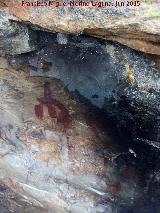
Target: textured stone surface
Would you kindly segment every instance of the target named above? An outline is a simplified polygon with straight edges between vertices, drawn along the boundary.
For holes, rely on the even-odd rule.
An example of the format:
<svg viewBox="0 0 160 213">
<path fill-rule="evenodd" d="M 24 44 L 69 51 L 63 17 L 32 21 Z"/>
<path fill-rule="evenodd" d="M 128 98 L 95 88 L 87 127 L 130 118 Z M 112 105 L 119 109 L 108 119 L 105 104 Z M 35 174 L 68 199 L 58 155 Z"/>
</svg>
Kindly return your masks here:
<svg viewBox="0 0 160 213">
<path fill-rule="evenodd" d="M 152 1 L 151 5 L 148 1 L 140 1 L 141 5 L 138 7 L 128 7 L 126 6 L 117 8 L 117 7 L 51 7 L 21 7 L 21 1 L 13 0 L 9 0 L 4 2 L 9 8 L 11 14 L 15 15 L 20 21 L 25 21 L 51 31 L 70 33 L 77 34 L 85 34 L 94 36 L 99 37 L 110 40 L 117 41 L 130 47 L 134 49 L 149 53 L 160 55 L 160 16 L 159 12 L 160 8 L 160 4 L 159 1 Z M 114 3 L 117 1 L 113 0 L 112 2 Z"/>
<path fill-rule="evenodd" d="M 14 57 L 11 61 L 13 67 L 15 63 L 19 63 L 19 67 L 26 67 L 32 76 L 48 77 L 52 76 L 63 81 L 66 87 L 72 92 L 78 91 L 79 93 L 97 107 L 105 109 L 108 117 L 111 116 L 118 130 L 121 126 L 124 132 L 129 131 L 129 134 L 134 136 L 152 140 L 159 140 L 159 118 L 160 108 L 159 104 L 160 100 L 159 68 L 160 60 L 159 56 L 146 55 L 126 47 L 108 42 L 103 42 L 99 40 L 87 37 L 73 37 L 69 36 L 65 41 L 69 42 L 66 44 L 61 44 L 60 37 L 56 38 L 56 35 L 41 33 L 43 48 L 30 54 L 21 57 Z M 149 131 L 151 127 L 153 131 Z"/>
<path fill-rule="evenodd" d="M 35 202 L 25 198 L 24 197 L 19 195 L 13 191 L 8 187 L 3 183 L 5 182 L 0 181 L 0 213 L 23 213 L 21 212 L 30 213 L 47 213 L 48 211 L 38 206 L 40 205 Z"/>
<path fill-rule="evenodd" d="M 76 101 L 64 89 L 61 83 L 56 80 L 43 79 L 30 77 L 22 71 L 16 71 L 10 68 L 4 59 L 1 59 L 0 79 L 1 77 L 0 114 L 1 118 L 0 125 L 1 132 L 0 145 L 0 167 L 1 169 L 0 176 L 4 183 L 14 191 L 22 196 L 25 196 L 33 202 L 35 200 L 39 206 L 44 208 L 51 212 L 97 212 L 100 207 L 104 212 L 107 207 L 103 205 L 99 207 L 105 197 L 110 199 L 114 196 L 123 196 L 121 183 L 112 175 L 112 158 L 119 152 L 115 150 L 111 152 L 110 147 L 112 140 L 106 135 L 93 123 L 87 117 L 87 108 L 77 105 Z M 40 118 L 35 111 L 41 96 L 43 98 L 45 94 L 51 95 L 53 99 L 52 107 L 56 106 L 57 116 L 52 117 L 49 110 L 50 102 L 43 104 L 43 116 Z M 67 128 L 64 124 L 64 120 L 59 121 L 60 110 L 59 105 L 55 105 L 58 100 L 68 111 L 70 118 Z M 44 84 L 47 80 L 51 84 L 48 88 L 48 92 L 44 91 Z M 108 143 L 108 148 L 106 151 L 104 141 Z M 126 200 L 130 199 L 131 194 L 127 196 Z M 111 201 L 108 208 L 112 208 Z M 128 185 L 125 190 L 131 189 Z"/>
<path fill-rule="evenodd" d="M 29 52 L 34 50 L 37 48 L 38 38 L 36 32 L 33 32 L 33 30 L 29 29 L 26 25 L 20 24 L 14 20 L 11 21 L 11 19 L 16 19 L 9 15 L 8 10 L 1 8 L 0 11 L 0 55 L 3 56 L 7 54 L 13 55 L 15 54 L 19 54 Z"/>
<path fill-rule="evenodd" d="M 159 208 L 159 187 L 154 188 L 159 185 L 159 154 L 158 149 L 146 145 L 141 142 L 134 147 L 129 141 L 123 141 L 123 146 L 119 146 L 119 141 L 112 138 L 109 126 L 103 124 L 104 115 L 90 106 L 78 101 L 68 92 L 63 84 L 59 80 L 46 78 L 32 77 L 22 70 L 22 66 L 17 66 L 18 71 L 10 67 L 4 58 L 0 58 L 0 118 L 0 180 L 0 196 L 6 203 L 0 203 L 0 209 L 7 212 L 23 212 L 22 207 L 27 212 L 54 213 L 67 212 L 78 213 L 76 212 L 90 213 L 137 212 L 144 213 L 156 212 Z M 61 115 L 65 108 L 68 112 L 69 119 Z M 41 100 L 44 103 L 40 106 Z"/>
<path fill-rule="evenodd" d="M 159 116 L 160 112 L 159 79 L 160 56 L 145 54 L 132 50 L 122 45 L 104 41 L 86 36 L 73 36 L 62 33 L 83 33 L 118 41 L 134 48 L 147 52 L 159 54 L 159 36 L 158 3 L 145 7 L 146 4 L 136 10 L 136 19 L 134 9 L 107 10 L 103 8 L 91 8 L 91 12 L 95 11 L 94 18 L 87 8 L 65 8 L 43 9 L 37 8 L 36 10 L 16 7 L 17 1 L 6 1 L 0 1 L 0 5 L 8 3 L 10 16 L 5 6 L 1 11 L 1 19 L 0 44 L 3 55 L 7 55 L 8 61 L 4 58 L 0 58 L 0 209 L 1 213 L 19 213 L 24 212 L 31 213 L 124 213 L 150 213 L 159 211 L 160 184 L 159 163 L 160 158 L 159 149 Z M 62 32 L 57 34 L 41 32 L 42 28 L 48 30 Z M 22 24 L 16 21 L 30 21 L 32 30 L 22 22 Z"/>
</svg>

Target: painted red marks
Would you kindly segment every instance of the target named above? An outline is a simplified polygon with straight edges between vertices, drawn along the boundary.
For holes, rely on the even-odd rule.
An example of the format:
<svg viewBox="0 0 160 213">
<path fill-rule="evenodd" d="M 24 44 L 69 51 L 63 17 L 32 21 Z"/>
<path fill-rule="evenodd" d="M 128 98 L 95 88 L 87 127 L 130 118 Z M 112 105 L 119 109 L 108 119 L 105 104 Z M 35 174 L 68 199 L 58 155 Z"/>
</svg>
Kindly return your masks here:
<svg viewBox="0 0 160 213">
<path fill-rule="evenodd" d="M 86 122 L 88 129 L 89 129 L 94 132 L 98 131 L 97 130 L 95 124 L 95 122 L 90 118 L 86 118 Z"/>
<path fill-rule="evenodd" d="M 37 118 L 42 119 L 43 117 L 43 105 L 41 104 L 37 104 L 39 105 L 35 105 L 35 114 Z"/>
<path fill-rule="evenodd" d="M 55 118 L 57 119 L 57 123 L 61 124 L 65 127 L 69 127 L 68 126 L 70 122 L 70 118 L 69 113 L 65 106 L 59 101 L 55 99 L 52 98 L 52 93 L 50 88 L 50 84 L 49 82 L 45 82 L 44 87 L 44 97 L 37 98 L 39 104 L 35 106 L 35 114 L 37 118 L 42 119 L 43 119 L 44 115 L 43 108 L 43 106 L 47 106 L 49 115 L 52 119 Z"/>
<path fill-rule="evenodd" d="M 68 152 L 69 160 L 73 161 L 72 160 L 74 151 L 74 147 L 68 140 L 67 144 Z"/>
<path fill-rule="evenodd" d="M 122 190 L 121 183 L 117 181 L 113 180 L 109 180 L 107 183 L 108 187 L 110 188 L 112 192 L 117 193 L 118 193 Z"/>
</svg>

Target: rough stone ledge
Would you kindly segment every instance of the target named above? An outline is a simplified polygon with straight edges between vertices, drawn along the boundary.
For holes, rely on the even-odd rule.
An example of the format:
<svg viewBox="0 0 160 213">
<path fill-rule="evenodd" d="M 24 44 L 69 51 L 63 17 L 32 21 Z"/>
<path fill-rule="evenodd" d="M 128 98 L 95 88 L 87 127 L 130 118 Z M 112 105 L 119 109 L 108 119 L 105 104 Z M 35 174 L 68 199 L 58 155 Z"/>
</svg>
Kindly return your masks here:
<svg viewBox="0 0 160 213">
<path fill-rule="evenodd" d="M 160 16 L 159 12 L 160 8 L 160 3 L 156 1 L 152 1 L 152 4 L 147 4 L 142 0 L 140 7 L 132 7 L 114 8 L 114 7 L 107 9 L 107 7 L 100 8 L 92 7 L 56 7 L 58 8 L 48 7 L 44 8 L 40 7 L 39 8 L 25 7 L 20 6 L 21 1 L 11 0 L 6 1 L 8 2 L 0 1 L 0 2 L 4 4 L 9 8 L 10 14 L 16 17 L 20 21 L 26 22 L 30 22 L 31 24 L 39 26 L 50 31 L 67 33 L 76 34 L 85 34 L 110 40 L 119 42 L 132 48 L 143 52 L 160 55 Z"/>
</svg>

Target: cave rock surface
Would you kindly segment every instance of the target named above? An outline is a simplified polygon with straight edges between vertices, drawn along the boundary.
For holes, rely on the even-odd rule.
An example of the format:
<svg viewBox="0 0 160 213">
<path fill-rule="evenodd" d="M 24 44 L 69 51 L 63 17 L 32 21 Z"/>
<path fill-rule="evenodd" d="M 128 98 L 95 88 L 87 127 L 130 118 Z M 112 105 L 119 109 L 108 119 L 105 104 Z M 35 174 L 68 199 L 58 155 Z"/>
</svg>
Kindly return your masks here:
<svg viewBox="0 0 160 213">
<path fill-rule="evenodd" d="M 52 6 L 44 7 L 32 7 L 22 6 L 22 1 L 12 0 L 8 0 L 6 1 L 1 1 L 1 5 L 2 4 L 8 7 L 10 13 L 20 21 L 29 23 L 40 27 L 46 30 L 53 32 L 60 32 L 72 34 L 84 34 L 102 38 L 109 40 L 116 41 L 137 50 L 153 54 L 160 55 L 160 13 L 159 15 L 160 7 L 160 2 L 155 0 L 150 3 L 147 1 L 141 0 L 139 6 L 127 6 L 127 2 L 125 1 L 125 7 L 115 7 L 116 1 L 114 0 L 111 2 L 115 5 L 111 7 L 74 7 L 70 6 L 61 7 L 63 6 L 57 7 Z M 69 4 L 69 0 L 65 2 Z M 133 1 L 135 5 L 137 1 Z"/>
</svg>

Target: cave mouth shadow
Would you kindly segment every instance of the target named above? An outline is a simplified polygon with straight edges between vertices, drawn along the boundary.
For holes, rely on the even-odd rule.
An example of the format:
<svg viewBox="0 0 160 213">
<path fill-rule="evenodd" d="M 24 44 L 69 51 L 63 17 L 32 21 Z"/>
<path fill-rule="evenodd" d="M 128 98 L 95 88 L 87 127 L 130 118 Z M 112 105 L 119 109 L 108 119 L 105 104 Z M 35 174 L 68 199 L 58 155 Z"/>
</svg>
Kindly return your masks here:
<svg viewBox="0 0 160 213">
<path fill-rule="evenodd" d="M 158 147 L 153 147 L 147 139 L 152 139 L 156 136 L 153 130 L 156 122 L 155 118 L 157 114 L 153 109 L 153 113 L 144 105 L 140 103 L 136 103 L 131 106 L 129 101 L 127 100 L 125 96 L 120 96 L 119 104 L 113 105 L 114 101 L 110 100 L 110 105 L 105 106 L 101 109 L 92 104 L 89 100 L 79 93 L 78 90 L 74 90 L 77 92 L 73 92 L 74 97 L 76 97 L 78 102 L 85 104 L 88 108 L 88 117 L 95 121 L 101 130 L 105 132 L 115 139 L 116 142 L 122 149 L 127 151 L 129 148 L 133 149 L 136 153 L 137 157 L 135 157 L 130 153 L 124 156 L 120 156 L 116 161 L 121 160 L 126 163 L 130 165 L 133 161 L 136 168 L 136 171 L 141 181 L 142 186 L 143 190 L 146 186 L 149 179 L 150 174 L 155 174 L 159 170 L 160 154 Z M 92 39 L 86 36 L 78 37 L 71 37 L 71 41 L 70 44 L 60 46 L 52 42 L 56 40 L 56 34 L 50 34 L 48 37 L 48 34 L 42 32 L 41 37 L 45 36 L 44 37 L 40 49 L 45 55 L 45 49 L 47 45 L 50 51 L 51 47 L 56 53 L 56 60 L 59 58 L 66 58 L 66 67 L 72 68 L 71 64 L 73 63 L 73 57 L 74 55 L 75 65 L 77 62 L 77 66 L 84 66 L 87 62 L 86 56 L 86 51 L 89 51 L 95 56 L 100 58 L 101 53 L 102 52 L 98 50 L 101 45 L 104 45 L 104 41 L 97 39 Z M 128 212 L 134 212 L 133 208 L 135 209 L 142 206 L 148 206 L 150 201 L 150 207 L 145 208 L 151 209 L 153 205 L 157 206 L 158 201 L 157 198 L 160 194 L 160 192 L 155 193 L 156 188 L 154 188 L 157 183 L 155 185 L 152 181 L 151 186 L 145 194 L 143 202 L 136 203 L 131 207 L 123 206 L 123 213 Z M 98 41 L 96 48 L 91 47 L 87 47 L 87 50 L 81 53 L 81 47 L 74 47 L 73 50 L 70 46 L 74 43 L 80 45 L 84 45 L 83 43 L 81 44 L 81 38 L 87 39 L 86 42 L 94 40 Z M 24 62 L 31 60 L 31 57 L 36 55 L 36 51 L 32 53 L 24 55 Z M 47 75 L 47 71 L 48 67 L 45 66 L 46 70 L 43 70 L 42 77 Z M 62 79 L 59 78 L 62 82 L 66 76 L 61 75 L 60 71 L 58 74 L 62 76 Z M 92 97 L 96 100 L 98 96 L 96 92 Z M 93 56 L 89 56 L 91 60 L 92 64 L 94 60 Z M 38 74 L 39 70 L 36 68 L 36 75 Z M 48 61 L 49 68 L 51 65 L 50 61 Z M 152 196 L 156 201 L 151 201 Z M 49 51 L 50 54 L 55 56 L 53 53 Z M 91 42 L 91 45 L 95 46 L 95 44 Z M 58 63 L 57 66 L 59 70 L 62 67 L 58 67 Z M 29 68 L 35 68 L 35 65 Z M 150 211 L 146 210 L 146 212 L 152 212 Z M 113 44 L 110 41 L 109 44 Z M 98 64 L 98 61 L 94 62 Z M 149 111 L 150 113 L 145 113 Z M 98 53 L 94 52 L 98 51 Z M 140 53 L 136 53 L 137 55 Z M 118 67 L 120 66 L 118 63 Z"/>
<path fill-rule="evenodd" d="M 152 146 L 148 140 L 143 138 L 143 133 L 142 136 L 140 131 L 139 134 L 139 138 L 132 132 L 133 128 L 132 124 L 126 128 L 126 126 L 121 125 L 117 124 L 117 119 L 115 119 L 115 115 L 108 113 L 105 109 L 101 109 L 95 106 L 87 99 L 82 96 L 76 90 L 73 94 L 77 101 L 81 104 L 85 104 L 88 108 L 88 117 L 92 119 L 100 129 L 114 139 L 115 142 L 118 146 L 122 152 L 114 161 L 117 171 L 122 165 L 129 166 L 133 166 L 138 177 L 138 183 L 141 189 L 141 197 L 135 198 L 134 199 L 132 204 L 128 204 L 120 200 L 115 203 L 115 209 L 118 209 L 118 213 L 136 213 L 137 211 L 140 213 L 146 213 L 157 212 L 160 206 L 159 201 L 160 192 L 157 187 L 160 187 L 160 182 L 156 180 L 156 175 L 159 174 L 160 168 L 159 164 L 160 160 L 160 151 L 158 147 Z M 127 150 L 132 149 L 136 153 L 136 157 Z M 127 125 L 130 125 L 130 121 L 128 121 Z M 127 108 L 126 104 L 125 106 L 126 110 Z M 121 112 L 115 112 L 119 114 Z M 105 146 L 105 140 L 104 143 L 104 148 Z M 142 115 L 144 113 L 141 111 Z M 122 153 L 126 152 L 126 154 Z M 106 148 L 107 150 L 107 143 Z M 145 113 L 145 107 L 144 110 Z"/>
<path fill-rule="evenodd" d="M 152 158 L 154 167 L 154 159 L 158 157 L 157 154 L 152 156 L 153 150 L 158 150 L 158 148 L 149 145 L 149 140 L 154 140 L 157 136 L 155 132 L 158 125 L 157 122 L 158 112 L 154 109 L 149 108 L 142 103 L 133 100 L 129 101 L 125 95 L 121 94 L 124 88 L 115 88 L 120 90 L 118 95 L 120 98 L 118 101 L 112 97 L 108 100 L 106 106 L 105 103 L 101 109 L 90 103 L 90 99 L 95 100 L 95 104 L 99 99 L 97 91 L 99 91 L 99 85 L 98 85 L 94 92 L 96 93 L 89 99 L 85 98 L 77 89 L 74 90 L 78 100 L 89 106 L 89 116 L 93 118 L 103 131 L 110 132 L 110 135 L 115 138 L 118 144 L 126 149 L 130 148 L 134 148 L 140 156 L 146 160 L 143 161 L 149 164 Z M 112 61 L 112 58 L 106 52 L 105 46 L 106 42 L 105 40 L 83 35 L 66 35 L 67 44 L 58 44 L 57 33 L 45 32 L 40 29 L 37 31 L 40 45 L 38 50 L 13 57 L 8 57 L 11 63 L 12 59 L 19 63 L 19 68 L 25 64 L 29 64 L 29 69 L 35 68 L 35 76 L 46 77 L 50 74 L 53 78 L 55 73 L 48 73 L 47 71 L 51 69 L 57 68 L 56 74 L 58 79 L 64 82 L 68 75 L 74 75 L 74 67 L 71 66 L 75 63 L 76 66 L 82 67 L 71 81 L 77 80 L 76 76 L 78 73 L 83 76 L 91 66 L 93 68 L 98 64 L 92 75 L 100 71 L 101 66 L 105 60 L 103 59 Z M 122 50 L 133 57 L 141 57 L 147 61 L 151 58 L 153 61 L 153 56 L 135 51 L 121 45 L 111 42 L 107 42 L 110 49 L 115 48 L 117 51 L 115 57 L 119 58 L 119 50 Z M 36 66 L 36 58 L 39 53 L 43 60 L 39 62 L 44 62 L 42 72 Z M 57 62 L 59 58 L 64 59 L 66 68 L 70 71 L 62 69 L 61 72 L 57 72 L 63 67 L 60 67 L 61 61 Z M 113 66 L 101 73 L 101 77 L 107 70 L 108 76 L 116 70 L 112 70 Z M 115 65 L 119 73 L 121 70 L 120 63 L 119 62 Z M 107 88 L 109 92 L 111 91 L 109 87 L 115 86 L 115 84 L 112 85 L 108 84 Z M 69 85 L 68 82 L 64 84 L 68 89 L 70 93 Z M 56 62 L 52 68 L 52 59 Z M 115 79 L 109 78 L 108 81 L 114 81 Z M 158 57 L 154 57 L 156 61 L 158 61 Z M 106 97 L 102 95 L 103 101 Z M 88 80 L 94 83 L 91 78 Z M 90 92 L 87 88 L 85 92 Z M 32 66 L 31 60 L 33 59 L 33 64 Z M 87 68 L 83 71 L 84 66 Z M 108 62 L 106 66 L 110 66 Z M 94 86 L 90 88 L 94 90 Z M 134 101 L 134 105 L 130 103 Z M 115 90 L 112 94 L 115 95 Z M 46 63 L 46 56 L 48 60 Z M 157 66 L 158 62 L 154 64 Z M 108 70 L 111 69 L 111 72 Z"/>
</svg>

